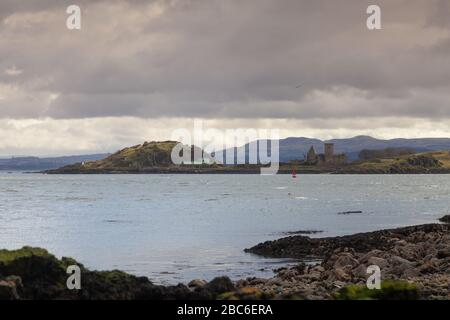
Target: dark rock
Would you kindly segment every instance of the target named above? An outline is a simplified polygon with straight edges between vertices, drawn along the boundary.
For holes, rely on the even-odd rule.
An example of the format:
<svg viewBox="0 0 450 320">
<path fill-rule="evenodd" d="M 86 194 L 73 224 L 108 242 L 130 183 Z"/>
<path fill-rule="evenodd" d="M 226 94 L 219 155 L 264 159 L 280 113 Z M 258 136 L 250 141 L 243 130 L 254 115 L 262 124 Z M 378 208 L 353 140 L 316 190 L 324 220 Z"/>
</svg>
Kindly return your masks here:
<svg viewBox="0 0 450 320">
<path fill-rule="evenodd" d="M 274 294 L 270 292 L 263 292 L 261 289 L 253 287 L 243 287 L 231 292 L 226 292 L 218 296 L 218 299 L 225 300 L 251 300 L 270 299 L 274 297 Z"/>
<path fill-rule="evenodd" d="M 334 263 L 334 268 L 343 268 L 347 266 L 349 266 L 352 268 L 353 268 L 359 265 L 359 262 L 350 254 L 340 254 L 339 256 Z"/>
<path fill-rule="evenodd" d="M 195 279 L 193 280 L 188 283 L 188 287 L 191 288 L 197 288 L 205 286 L 208 283 L 205 280 Z"/>
<path fill-rule="evenodd" d="M 374 256 L 369 258 L 367 264 L 370 265 L 375 265 L 381 268 L 383 268 L 387 266 L 388 265 L 388 261 L 386 259 Z"/>
<path fill-rule="evenodd" d="M 446 223 L 450 223 L 450 215 L 447 215 L 439 219 L 440 222 Z"/>
<path fill-rule="evenodd" d="M 21 277 L 11 276 L 10 276 L 3 279 L 0 279 L 0 300 L 19 300 L 20 298 L 18 292 L 22 287 L 22 282 L 20 278 Z"/>
<path fill-rule="evenodd" d="M 366 253 L 376 249 L 384 251 L 394 248 L 396 242 L 405 238 L 412 234 L 422 232 L 426 234 L 430 232 L 441 232 L 448 233 L 450 229 L 450 225 L 444 224 L 429 224 L 415 226 L 369 232 L 337 237 L 317 238 L 310 238 L 306 236 L 295 236 L 287 237 L 272 241 L 266 241 L 244 251 L 257 254 L 264 256 L 279 258 L 294 258 L 298 259 L 319 258 L 324 258 L 330 256 L 336 249 L 345 248 L 350 248 L 359 253 Z"/>
<path fill-rule="evenodd" d="M 358 210 L 356 211 L 350 211 L 338 212 L 338 215 L 342 215 L 355 214 L 362 213 L 362 211 Z"/>
<path fill-rule="evenodd" d="M 233 284 L 229 278 L 225 276 L 221 277 L 218 277 L 214 278 L 211 282 L 207 283 L 204 287 L 204 289 L 211 291 L 212 293 L 219 294 L 235 290 L 235 288 Z"/>
<path fill-rule="evenodd" d="M 301 234 L 307 235 L 321 233 L 324 231 L 322 230 L 298 230 L 300 231 L 295 231 L 283 232 L 283 234 L 288 235 L 303 235 Z"/>
<path fill-rule="evenodd" d="M 189 300 L 194 299 L 214 299 L 222 292 L 234 290 L 234 287 L 229 278 L 225 277 L 215 279 L 198 290 L 191 291 L 188 287 L 182 284 L 175 286 L 162 286 L 154 285 L 147 277 L 137 277 L 118 270 L 108 271 L 90 271 L 73 259 L 69 258 L 58 259 L 43 249 L 26 247 L 12 251 L 0 250 L 0 299 L 18 298 L 17 290 L 23 281 L 23 288 L 20 288 L 20 297 L 24 299 L 83 299 L 101 300 L 105 299 L 113 300 L 150 299 L 164 300 L 171 299 Z M 66 283 L 68 275 L 66 271 L 69 265 L 78 265 L 81 270 L 81 290 L 68 290 Z"/>
<path fill-rule="evenodd" d="M 417 166 L 427 168 L 432 168 L 441 166 L 441 165 L 440 161 L 431 156 L 428 156 L 421 155 L 417 156 L 412 156 L 407 159 L 408 164 L 412 165 L 413 166 Z"/>
<path fill-rule="evenodd" d="M 450 248 L 444 248 L 446 249 L 442 249 L 437 252 L 437 258 L 442 259 L 444 259 L 450 257 Z"/>
</svg>

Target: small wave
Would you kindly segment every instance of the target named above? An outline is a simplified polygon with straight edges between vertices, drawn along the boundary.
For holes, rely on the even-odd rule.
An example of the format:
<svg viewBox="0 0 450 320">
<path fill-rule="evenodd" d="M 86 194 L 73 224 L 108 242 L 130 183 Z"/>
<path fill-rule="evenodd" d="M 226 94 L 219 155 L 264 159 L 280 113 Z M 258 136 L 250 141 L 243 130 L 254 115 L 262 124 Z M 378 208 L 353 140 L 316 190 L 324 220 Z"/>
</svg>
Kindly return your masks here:
<svg viewBox="0 0 450 320">
<path fill-rule="evenodd" d="M 62 197 L 64 198 L 59 198 L 56 200 L 65 201 L 93 201 L 97 200 L 95 198 L 81 197 Z"/>
<path fill-rule="evenodd" d="M 283 235 L 311 235 L 325 232 L 322 230 L 299 230 L 297 231 L 292 231 L 282 232 Z"/>
<path fill-rule="evenodd" d="M 105 219 L 107 220 L 103 220 L 102 222 L 107 223 L 131 223 L 131 221 L 127 220 L 123 220 L 109 219 Z"/>
<path fill-rule="evenodd" d="M 274 189 L 279 190 L 284 190 L 288 188 L 284 186 L 280 186 L 282 187 L 277 187 Z"/>
<path fill-rule="evenodd" d="M 336 214 L 340 215 L 344 215 L 357 214 L 363 213 L 363 211 L 359 210 L 353 210 L 349 211 L 345 211 L 339 212 Z"/>
</svg>

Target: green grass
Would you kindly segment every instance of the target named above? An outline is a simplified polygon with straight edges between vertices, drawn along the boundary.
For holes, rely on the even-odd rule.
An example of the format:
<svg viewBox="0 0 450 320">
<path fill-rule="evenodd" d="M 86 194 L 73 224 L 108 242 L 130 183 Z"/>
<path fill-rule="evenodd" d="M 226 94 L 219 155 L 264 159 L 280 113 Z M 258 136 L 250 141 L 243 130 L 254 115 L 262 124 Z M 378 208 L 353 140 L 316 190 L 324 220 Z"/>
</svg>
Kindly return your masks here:
<svg viewBox="0 0 450 320">
<path fill-rule="evenodd" d="M 25 246 L 25 247 L 22 248 L 17 250 L 6 250 L 4 249 L 0 250 L 0 263 L 6 264 L 19 258 L 34 256 L 47 257 L 51 257 L 52 255 L 48 253 L 48 251 L 44 249 Z"/>
<path fill-rule="evenodd" d="M 124 170 L 135 169 L 139 170 L 139 169 L 158 166 L 172 166 L 171 155 L 172 150 L 179 142 L 171 141 L 164 141 L 162 142 L 146 142 L 140 145 L 136 145 L 131 147 L 125 148 L 117 152 L 102 160 L 89 162 L 85 163 L 84 166 L 80 166 L 81 169 L 120 169 Z"/>
<path fill-rule="evenodd" d="M 335 298 L 339 300 L 415 300 L 419 299 L 419 291 L 416 285 L 402 280 L 386 280 L 381 283 L 381 289 L 377 290 L 378 289 L 369 290 L 366 286 L 358 285 L 351 285 L 344 287 L 336 294 Z"/>
</svg>

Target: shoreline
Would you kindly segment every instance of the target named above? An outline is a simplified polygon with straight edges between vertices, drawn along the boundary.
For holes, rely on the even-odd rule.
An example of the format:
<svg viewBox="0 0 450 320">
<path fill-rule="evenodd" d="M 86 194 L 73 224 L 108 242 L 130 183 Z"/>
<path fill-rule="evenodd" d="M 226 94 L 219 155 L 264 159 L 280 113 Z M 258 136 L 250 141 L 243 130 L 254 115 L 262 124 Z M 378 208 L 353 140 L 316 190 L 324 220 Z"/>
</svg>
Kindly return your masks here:
<svg viewBox="0 0 450 320">
<path fill-rule="evenodd" d="M 26 173 L 36 173 L 54 175 L 79 175 L 86 174 L 84 175 L 118 174 L 116 175 L 125 174 L 143 175 L 146 174 L 219 174 L 262 174 L 258 168 L 254 170 L 195 170 L 191 171 L 177 170 L 173 171 L 169 170 L 130 171 L 90 171 L 68 172 L 56 172 L 52 170 L 52 172 L 47 171 L 29 172 L 23 172 Z M 295 173 L 298 175 L 315 175 L 322 174 L 345 175 L 425 175 L 435 175 L 450 174 L 450 170 L 420 171 L 391 172 L 379 171 L 358 171 L 346 170 L 338 171 L 334 170 L 310 171 L 305 171 L 299 170 Z M 291 175 L 293 170 L 280 170 L 275 174 Z"/>
<path fill-rule="evenodd" d="M 81 169 L 78 167 L 66 167 L 55 169 L 40 171 L 33 173 L 52 174 L 261 174 L 261 167 L 248 165 L 244 167 L 235 166 L 219 167 L 156 167 L 136 169 L 115 168 L 111 169 Z M 429 168 L 419 167 L 399 168 L 377 169 L 364 169 L 355 167 L 348 165 L 340 167 L 318 166 L 303 167 L 293 164 L 281 164 L 276 174 L 287 174 L 291 175 L 294 169 L 297 175 L 312 174 L 352 174 L 356 175 L 361 174 L 390 174 L 394 175 L 401 174 L 450 174 L 450 169 L 444 168 Z"/>
<path fill-rule="evenodd" d="M 312 300 L 323 299 L 405 299 L 450 299 L 450 217 L 446 216 L 440 219 L 442 223 L 429 224 L 382 230 L 337 237 L 315 238 L 299 235 L 294 235 L 258 244 L 244 251 L 264 256 L 301 259 L 315 258 L 322 261 L 313 265 L 299 264 L 293 267 L 278 269 L 272 278 L 264 279 L 251 277 L 233 282 L 226 276 L 216 278 L 208 282 L 203 280 L 195 279 L 188 283 L 171 286 L 154 285 L 147 277 L 138 277 L 118 270 L 106 271 L 90 271 L 72 258 L 64 258 L 58 259 L 43 249 L 25 247 L 18 250 L 0 250 L 0 299 L 111 299 L 115 300 L 144 299 L 162 300 L 173 299 L 304 299 Z M 79 265 L 82 272 L 82 289 L 73 291 L 66 288 L 67 265 Z M 382 282 L 382 289 L 369 291 L 365 287 L 368 265 L 377 265 L 381 268 Z"/>
<path fill-rule="evenodd" d="M 279 291 L 281 296 L 288 297 L 299 296 L 307 299 L 364 298 L 374 298 L 370 295 L 377 292 L 366 290 L 367 266 L 374 265 L 380 267 L 382 280 L 390 284 L 394 283 L 400 287 L 409 285 L 411 290 L 417 291 L 415 299 L 450 300 L 450 227 L 449 222 L 450 216 L 446 216 L 440 219 L 442 224 L 427 224 L 375 231 L 335 237 L 317 238 L 311 238 L 303 236 L 292 236 L 258 244 L 245 251 L 268 257 L 287 257 L 296 258 L 313 257 L 322 259 L 322 262 L 314 266 L 302 265 L 291 268 L 282 268 L 271 280 L 255 279 L 242 284 L 252 285 L 263 291 Z"/>
</svg>

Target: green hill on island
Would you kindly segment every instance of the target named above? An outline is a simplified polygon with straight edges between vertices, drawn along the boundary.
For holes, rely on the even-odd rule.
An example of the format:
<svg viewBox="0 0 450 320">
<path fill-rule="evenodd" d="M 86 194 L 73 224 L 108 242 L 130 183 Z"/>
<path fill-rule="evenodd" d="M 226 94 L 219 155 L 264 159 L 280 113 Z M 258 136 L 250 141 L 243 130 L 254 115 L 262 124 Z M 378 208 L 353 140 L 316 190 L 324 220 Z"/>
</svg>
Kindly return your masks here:
<svg viewBox="0 0 450 320">
<path fill-rule="evenodd" d="M 62 167 L 58 169 L 45 171 L 47 173 L 260 173 L 260 165 L 251 164 L 233 165 L 216 164 L 211 157 L 200 148 L 193 146 L 187 148 L 191 150 L 190 161 L 174 164 L 171 158 L 172 149 L 179 143 L 175 141 L 167 141 L 157 142 L 153 141 L 125 148 L 101 160 L 83 162 Z M 436 151 L 419 153 L 401 152 L 397 155 L 389 150 L 382 149 L 380 150 L 364 150 L 367 155 L 367 159 L 346 163 L 327 163 L 312 165 L 301 159 L 287 163 L 280 163 L 279 173 L 291 173 L 294 169 L 299 173 L 314 173 L 385 174 L 418 173 L 450 173 L 450 151 Z"/>
<path fill-rule="evenodd" d="M 189 161 L 180 165 L 176 165 L 172 162 L 171 155 L 173 148 L 179 143 L 175 141 L 169 141 L 157 142 L 153 141 L 125 148 L 101 160 L 83 162 L 65 166 L 55 170 L 45 171 L 49 173 L 118 173 L 149 172 L 174 170 L 186 168 L 195 168 L 200 166 L 215 167 L 219 166 L 215 164 L 209 164 L 210 156 L 197 147 L 193 146 L 189 147 L 191 151 L 191 156 Z M 184 155 L 181 152 L 180 156 Z"/>
<path fill-rule="evenodd" d="M 378 158 L 362 161 L 355 162 L 348 166 L 347 171 L 354 173 L 362 172 L 363 173 L 446 173 L 450 172 L 450 151 L 432 151 L 434 152 L 429 152 L 413 154 L 407 154 L 392 158 Z"/>
</svg>

